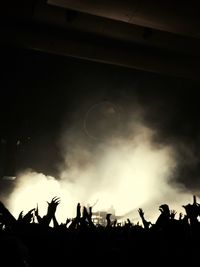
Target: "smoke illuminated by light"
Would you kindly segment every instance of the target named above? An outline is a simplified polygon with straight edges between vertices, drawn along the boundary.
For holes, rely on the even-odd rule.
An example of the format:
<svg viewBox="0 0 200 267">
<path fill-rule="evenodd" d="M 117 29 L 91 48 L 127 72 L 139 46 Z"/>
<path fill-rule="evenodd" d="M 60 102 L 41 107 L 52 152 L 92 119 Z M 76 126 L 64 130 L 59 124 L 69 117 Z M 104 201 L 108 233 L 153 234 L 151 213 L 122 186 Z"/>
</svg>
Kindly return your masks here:
<svg viewBox="0 0 200 267">
<path fill-rule="evenodd" d="M 176 169 L 176 163 L 175 152 L 170 145 L 164 145 L 156 146 L 153 141 L 155 131 L 147 127 L 137 120 L 136 121 L 127 123 L 127 128 L 122 131 L 128 131 L 128 135 L 120 134 L 111 135 L 94 146 L 89 143 L 73 130 L 67 132 L 63 140 L 65 156 L 65 163 L 60 172 L 60 177 L 48 177 L 43 174 L 32 171 L 26 171 L 18 176 L 16 188 L 10 197 L 9 208 L 16 217 L 21 210 L 27 211 L 34 207 L 38 204 L 40 214 L 44 215 L 47 208 L 47 201 L 56 196 L 61 197 L 61 202 L 57 210 L 57 217 L 60 222 L 64 222 L 68 218 L 75 217 L 76 205 L 79 201 L 82 205 L 93 205 L 95 202 L 94 210 L 108 210 L 113 205 L 117 215 L 127 215 L 131 218 L 137 218 L 137 209 L 141 207 L 149 210 L 148 217 L 154 219 L 158 212 L 158 205 L 165 202 L 172 204 L 172 208 L 175 209 L 191 200 L 191 195 L 187 193 L 182 193 L 186 190 L 179 185 L 170 186 L 170 182 Z"/>
</svg>

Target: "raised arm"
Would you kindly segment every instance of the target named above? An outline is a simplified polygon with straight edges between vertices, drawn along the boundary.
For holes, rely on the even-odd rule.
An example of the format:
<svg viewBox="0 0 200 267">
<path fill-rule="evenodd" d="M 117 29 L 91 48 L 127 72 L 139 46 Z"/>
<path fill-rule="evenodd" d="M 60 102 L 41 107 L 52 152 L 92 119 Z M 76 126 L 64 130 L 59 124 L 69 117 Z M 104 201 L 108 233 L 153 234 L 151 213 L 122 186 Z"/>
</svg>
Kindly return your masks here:
<svg viewBox="0 0 200 267">
<path fill-rule="evenodd" d="M 53 218 L 54 217 L 55 217 L 56 210 L 58 205 L 59 205 L 60 201 L 61 200 L 57 197 L 53 197 L 55 198 L 52 198 L 51 202 L 47 202 L 48 204 L 47 213 L 42 219 L 41 223 L 45 225 L 48 225 L 48 227 L 50 223 Z"/>
<path fill-rule="evenodd" d="M 145 219 L 144 214 L 144 212 L 141 207 L 140 209 L 139 207 L 138 212 L 142 221 L 143 225 L 145 229 L 149 229 L 149 228 L 151 224 L 151 222 L 149 222 Z"/>
</svg>

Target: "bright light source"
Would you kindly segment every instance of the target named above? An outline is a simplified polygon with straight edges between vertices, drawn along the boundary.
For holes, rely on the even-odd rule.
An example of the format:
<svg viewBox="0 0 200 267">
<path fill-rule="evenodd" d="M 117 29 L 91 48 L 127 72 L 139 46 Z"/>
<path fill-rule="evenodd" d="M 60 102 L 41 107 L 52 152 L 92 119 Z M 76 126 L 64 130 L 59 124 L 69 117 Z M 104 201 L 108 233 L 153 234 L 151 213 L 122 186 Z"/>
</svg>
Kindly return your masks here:
<svg viewBox="0 0 200 267">
<path fill-rule="evenodd" d="M 149 208 L 148 218 L 154 219 L 158 209 L 158 205 L 166 202 L 173 205 L 172 208 L 176 210 L 181 201 L 190 199 L 188 194 L 183 194 L 177 186 L 170 186 L 169 181 L 173 175 L 176 164 L 173 148 L 169 146 L 155 146 L 152 139 L 154 132 L 148 128 L 138 123 L 129 124 L 129 135 L 113 136 L 103 142 L 98 144 L 96 148 L 92 150 L 87 143 L 74 133 L 70 133 L 66 142 L 68 152 L 66 155 L 66 165 L 61 172 L 59 180 L 42 174 L 29 171 L 19 176 L 17 180 L 17 184 L 13 193 L 10 197 L 10 208 L 16 217 L 21 210 L 27 211 L 39 205 L 39 211 L 41 215 L 45 214 L 47 207 L 46 201 L 48 201 L 55 196 L 61 197 L 61 204 L 58 206 L 57 215 L 58 220 L 64 222 L 67 217 L 75 217 L 76 205 L 79 201 L 82 205 L 92 205 L 97 202 L 93 211 L 103 210 L 107 210 L 113 205 L 117 215 L 122 215 L 132 211 L 131 216 L 137 218 L 137 209 L 141 207 Z"/>
</svg>

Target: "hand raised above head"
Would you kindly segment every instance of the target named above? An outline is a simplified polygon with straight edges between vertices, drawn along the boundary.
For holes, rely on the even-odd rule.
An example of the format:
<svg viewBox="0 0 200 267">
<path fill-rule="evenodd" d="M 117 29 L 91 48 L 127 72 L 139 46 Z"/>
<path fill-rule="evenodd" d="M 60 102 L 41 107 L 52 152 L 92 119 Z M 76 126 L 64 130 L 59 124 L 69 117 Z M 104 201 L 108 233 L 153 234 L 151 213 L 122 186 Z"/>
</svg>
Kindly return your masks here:
<svg viewBox="0 0 200 267">
<path fill-rule="evenodd" d="M 177 212 L 175 210 L 171 210 L 170 213 L 170 218 L 173 219 L 174 219 Z"/>
<path fill-rule="evenodd" d="M 36 217 L 40 215 L 39 214 L 38 203 L 37 206 L 35 209 L 35 215 Z"/>
<path fill-rule="evenodd" d="M 81 206 L 79 202 L 77 205 L 77 210 L 76 217 L 79 218 L 81 217 Z"/>
<path fill-rule="evenodd" d="M 138 212 L 141 218 L 142 217 L 144 216 L 144 212 L 142 208 L 140 208 L 139 207 Z"/>
<path fill-rule="evenodd" d="M 22 221 L 26 223 L 30 223 L 33 217 L 33 213 L 35 210 L 35 208 L 34 208 L 30 210 L 29 210 L 26 215 L 22 218 Z"/>
<path fill-rule="evenodd" d="M 22 221 L 23 217 L 23 211 L 21 211 L 18 217 L 18 221 Z"/>
<path fill-rule="evenodd" d="M 48 209 L 47 212 L 48 216 L 52 216 L 53 217 L 56 211 L 57 207 L 60 203 L 60 198 L 58 197 L 53 197 L 51 201 L 52 202 L 48 202 L 47 200 L 48 205 Z"/>
</svg>

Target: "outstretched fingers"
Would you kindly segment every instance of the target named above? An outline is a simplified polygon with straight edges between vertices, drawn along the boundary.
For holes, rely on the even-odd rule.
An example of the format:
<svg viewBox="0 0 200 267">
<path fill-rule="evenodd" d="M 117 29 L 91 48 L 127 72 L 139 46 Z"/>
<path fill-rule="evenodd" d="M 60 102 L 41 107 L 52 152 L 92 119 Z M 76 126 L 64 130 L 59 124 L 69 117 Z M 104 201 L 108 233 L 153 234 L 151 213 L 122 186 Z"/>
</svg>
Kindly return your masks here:
<svg viewBox="0 0 200 267">
<path fill-rule="evenodd" d="M 60 204 L 60 198 L 56 196 L 54 198 L 53 196 L 51 203 L 58 204 L 56 205 Z"/>
</svg>

